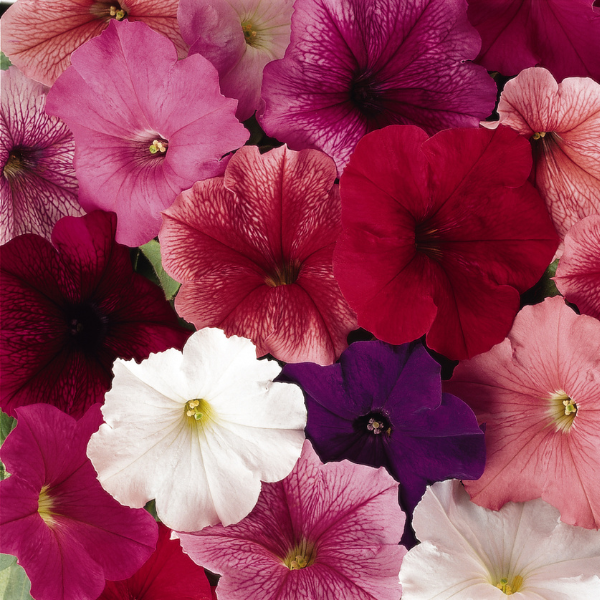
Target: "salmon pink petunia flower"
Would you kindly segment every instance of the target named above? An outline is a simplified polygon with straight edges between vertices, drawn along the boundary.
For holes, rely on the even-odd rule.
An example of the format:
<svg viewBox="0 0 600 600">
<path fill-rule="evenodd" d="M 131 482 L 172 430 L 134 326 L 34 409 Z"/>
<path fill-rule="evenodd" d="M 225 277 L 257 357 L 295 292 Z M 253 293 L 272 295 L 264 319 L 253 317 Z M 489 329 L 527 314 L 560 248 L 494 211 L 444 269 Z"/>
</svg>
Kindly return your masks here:
<svg viewBox="0 0 600 600">
<path fill-rule="evenodd" d="M 332 272 L 332 252 L 341 227 L 340 202 L 334 162 L 323 153 L 313 150 L 294 152 L 283 146 L 261 156 L 257 147 L 244 147 L 237 152 L 228 164 L 224 177 L 198 183 L 180 195 L 171 208 L 163 213 L 163 225 L 160 235 L 164 269 L 175 279 L 183 284 L 174 303 L 178 313 L 197 327 L 220 327 L 229 335 L 238 335 L 253 339 L 259 356 L 270 353 L 279 360 L 290 362 L 312 361 L 321 364 L 331 364 L 347 346 L 347 334 L 357 326 L 355 315 L 342 296 Z"/>
<path fill-rule="evenodd" d="M 104 588 L 106 579 L 115 580 L 127 578 L 134 574 L 152 554 L 157 540 L 157 524 L 148 512 L 122 506 L 101 488 L 96 473 L 86 455 L 86 447 L 90 436 L 102 422 L 99 405 L 93 405 L 79 422 L 50 405 L 37 404 L 18 408 L 16 412 L 18 423 L 2 446 L 0 456 L 11 476 L 0 483 L 0 552 L 14 554 L 31 580 L 31 594 L 37 600 L 95 600 Z"/>
<path fill-rule="evenodd" d="M 377 470 L 348 462 L 321 464 L 308 440 L 292 473 L 283 481 L 264 485 L 255 509 L 237 525 L 209 527 L 199 532 L 179 535 L 184 550 L 196 562 L 215 572 L 223 574 L 218 586 L 218 600 L 243 600 L 258 598 L 262 600 L 396 600 L 401 596 L 398 575 L 405 548 L 398 544 L 402 533 L 405 517 L 398 505 L 398 485 L 383 468 Z"/>
<path fill-rule="evenodd" d="M 39 402 L 52 404 L 79 418 L 91 404 L 102 401 L 112 379 L 112 364 L 117 357 L 143 359 L 151 353 L 174 347 L 182 347 L 190 333 L 178 325 L 176 316 L 160 289 L 145 278 L 133 272 L 128 249 L 114 242 L 116 219 L 114 215 L 95 211 L 83 217 L 65 217 L 56 224 L 52 238 L 54 246 L 39 236 L 28 234 L 13 239 L 1 248 L 0 283 L 0 364 L 2 372 L 0 383 L 0 404 L 5 412 L 13 415 L 15 407 Z"/>
<path fill-rule="evenodd" d="M 178 0 L 60 0 L 18 0 L 2 15 L 2 50 L 18 68 L 31 78 L 50 86 L 69 65 L 72 52 L 85 42 L 97 36 L 114 20 L 142 21 L 158 32 L 170 38 L 177 48 L 179 59 L 187 55 L 187 46 L 181 36 L 177 21 Z"/>
<path fill-rule="evenodd" d="M 465 0 L 296 0 L 292 17 L 291 42 L 283 59 L 269 63 L 265 68 L 262 91 L 265 107 L 256 115 L 267 134 L 285 142 L 293 149 L 318 148 L 333 157 L 341 173 L 359 139 L 368 132 L 393 124 L 416 124 L 431 134 L 447 128 L 477 126 L 479 119 L 488 117 L 494 108 L 496 92 L 495 83 L 483 68 L 468 62 L 476 57 L 480 47 L 480 38 L 467 20 Z"/>
<path fill-rule="evenodd" d="M 578 222 L 570 229 L 565 238 L 565 250 L 560 260 L 555 277 L 556 286 L 567 301 L 576 304 L 581 313 L 600 319 L 600 215 L 592 215 Z"/>
<path fill-rule="evenodd" d="M 200 180 L 222 174 L 226 163 L 221 157 L 245 143 L 250 133 L 234 117 L 237 102 L 223 97 L 219 91 L 218 74 L 209 61 L 196 54 L 178 62 L 174 44 L 144 24 L 113 21 L 106 31 L 73 53 L 71 67 L 60 76 L 48 94 L 46 108 L 49 114 L 60 116 L 72 130 L 75 138 L 75 165 L 79 186 L 79 201 L 85 210 L 100 209 L 117 212 L 117 242 L 133 246 L 144 244 L 157 235 L 160 227 L 160 212 L 170 206 L 178 194 Z"/>
<path fill-rule="evenodd" d="M 574 223 L 588 215 L 600 213 L 600 85 L 588 78 L 569 78 L 558 84 L 547 69 L 533 68 L 524 71 L 507 83 L 502 94 L 498 108 L 501 123 L 512 128 L 530 140 L 533 146 L 534 164 L 533 178 L 536 186 L 545 200 L 556 228 L 562 239 Z"/>
<path fill-rule="evenodd" d="M 444 384 L 444 390 L 460 396 L 474 411 L 480 423 L 486 423 L 487 462 L 480 480 L 464 482 L 473 502 L 497 510 L 509 501 L 524 501 L 540 497 L 559 509 L 563 522 L 588 528 L 600 528 L 600 335 L 600 320 L 577 314 L 558 296 L 533 306 L 526 306 L 517 316 L 507 339 L 486 353 L 458 365 L 451 380 Z"/>
<path fill-rule="evenodd" d="M 0 133 L 0 217 L 0 243 L 5 243 L 17 235 L 25 233 L 35 233 L 49 239 L 54 225 L 62 216 L 77 216 L 85 214 L 77 199 L 78 186 L 73 165 L 74 145 L 73 135 L 65 124 L 55 117 L 49 117 L 44 110 L 48 87 L 26 78 L 15 66 L 0 72 L 1 104 Z"/>
<path fill-rule="evenodd" d="M 451 129 L 429 138 L 425 132 L 415 126 L 391 126 L 363 137 L 340 180 L 343 230 L 334 253 L 334 274 L 347 301 L 357 311 L 359 324 L 380 339 L 393 344 L 407 343 L 426 334 L 429 347 L 452 359 L 462 359 L 488 350 L 506 336 L 519 307 L 519 296 L 538 281 L 551 260 L 559 242 L 542 200 L 527 179 L 531 169 L 531 151 L 528 143 L 511 129 Z"/>
</svg>

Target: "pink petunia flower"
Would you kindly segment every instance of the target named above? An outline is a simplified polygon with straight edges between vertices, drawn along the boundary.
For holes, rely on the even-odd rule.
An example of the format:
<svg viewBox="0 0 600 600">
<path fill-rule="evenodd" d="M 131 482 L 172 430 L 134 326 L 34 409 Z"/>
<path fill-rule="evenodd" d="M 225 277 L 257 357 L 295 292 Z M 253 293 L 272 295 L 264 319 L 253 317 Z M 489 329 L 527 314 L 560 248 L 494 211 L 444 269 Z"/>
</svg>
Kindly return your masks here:
<svg viewBox="0 0 600 600">
<path fill-rule="evenodd" d="M 76 145 L 75 164 L 79 185 L 79 201 L 86 210 L 102 209 L 116 212 L 118 216 L 117 241 L 132 246 L 143 244 L 156 236 L 160 227 L 160 212 L 170 206 L 178 194 L 200 180 L 222 174 L 226 163 L 221 157 L 245 143 L 249 134 L 234 116 L 236 101 L 224 98 L 219 91 L 218 75 L 212 64 L 198 54 L 178 61 L 173 43 L 143 24 L 113 21 L 106 31 L 73 53 L 71 67 L 61 75 L 48 94 L 46 109 L 48 113 L 60 116 L 73 131 Z"/>
<path fill-rule="evenodd" d="M 174 278 L 183 284 L 174 303 L 178 313 L 197 327 L 220 327 L 228 335 L 237 335 L 252 339 L 260 356 L 268 353 L 285 362 L 315 362 L 323 365 L 332 363 L 347 346 L 347 334 L 357 326 L 355 315 L 345 301 L 333 276 L 332 254 L 341 226 L 340 202 L 334 162 L 328 157 L 315 149 L 295 153 L 284 146 L 261 156 L 257 147 L 244 147 L 237 152 L 228 164 L 224 177 L 196 183 L 193 188 L 182 193 L 170 209 L 163 213 L 163 226 L 160 233 L 164 269 Z"/>
<path fill-rule="evenodd" d="M 594 0 L 469 0 L 468 17 L 481 36 L 482 46 L 477 61 L 489 70 L 498 71 L 505 75 L 515 75 L 524 69 L 538 65 L 547 68 L 559 80 L 573 76 L 600 78 L 600 61 L 598 57 L 598 40 L 600 36 L 600 14 L 593 9 Z"/>
<path fill-rule="evenodd" d="M 215 572 L 223 574 L 218 586 L 218 600 L 294 600 L 314 598 L 321 600 L 397 600 L 401 594 L 398 576 L 405 548 L 397 544 L 402 534 L 405 517 L 398 505 L 398 485 L 383 468 L 376 469 L 347 462 L 322 464 L 307 440 L 300 458 L 291 474 L 281 482 L 264 484 L 256 508 L 237 525 L 208 527 L 199 532 L 179 535 L 184 550 L 196 562 Z"/>
<path fill-rule="evenodd" d="M 569 78 L 558 84 L 546 69 L 532 68 L 524 71 L 507 83 L 502 94 L 498 108 L 501 123 L 512 128 L 532 141 L 534 160 L 533 178 L 536 186 L 545 200 L 556 228 L 562 239 L 573 224 L 586 216 L 600 213 L 600 85 L 588 78 Z"/>
<path fill-rule="evenodd" d="M 581 313 L 600 319 L 600 215 L 594 215 L 585 218 L 577 223 L 570 229 L 565 238 L 565 251 L 560 260 L 556 273 L 555 281 L 557 287 L 566 300 L 577 305 Z"/>
<path fill-rule="evenodd" d="M 458 365 L 451 380 L 444 385 L 444 391 L 457 395 L 471 406 L 481 423 L 486 423 L 487 458 L 485 471 L 479 480 L 464 482 L 473 501 L 482 506 L 496 510 L 509 501 L 521 502 L 540 497 L 560 510 L 562 522 L 589 528 L 600 528 L 600 329 L 600 322 L 588 316 L 578 315 L 565 304 L 562 298 L 554 296 L 535 306 L 526 306 L 517 316 L 507 339 L 488 352 Z"/>
<path fill-rule="evenodd" d="M 538 282 L 557 248 L 558 239 L 541 198 L 527 179 L 531 168 L 531 152 L 527 141 L 505 126 L 493 131 L 482 129 L 450 129 L 431 137 L 415 126 L 391 126 L 363 137 L 340 180 L 343 230 L 334 252 L 334 274 L 347 301 L 357 312 L 359 325 L 390 344 L 407 343 L 426 334 L 429 347 L 453 359 L 463 359 L 488 350 L 507 335 L 519 307 L 519 295 Z"/>
<path fill-rule="evenodd" d="M 55 117 L 46 116 L 44 109 L 48 88 L 27 78 L 14 66 L 0 73 L 1 103 L 0 135 L 0 164 L 2 171 L 0 178 L 0 245 L 23 233 L 35 233 L 49 239 L 54 225 L 62 216 L 77 216 L 85 214 L 77 199 L 78 186 L 73 165 L 74 143 L 72 134 L 64 123 Z"/>
<path fill-rule="evenodd" d="M 178 0 L 60 0 L 18 0 L 2 15 L 2 49 L 12 62 L 28 76 L 47 85 L 51 86 L 60 74 L 69 66 L 71 53 L 87 41 L 97 36 L 114 20 L 142 21 L 171 40 L 175 44 L 179 58 L 186 57 L 187 46 L 181 37 L 177 21 Z"/>
<path fill-rule="evenodd" d="M 368 132 L 393 124 L 416 124 L 431 134 L 447 128 L 477 126 L 478 121 L 491 113 L 495 104 L 496 86 L 484 69 L 467 61 L 474 59 L 480 48 L 480 37 L 467 21 L 465 0 L 341 0 L 296 0 L 293 13 L 291 42 L 284 59 L 272 62 L 265 66 L 262 93 L 266 105 L 257 115 L 265 131 L 295 149 L 318 148 L 333 157 L 340 173 L 346 164 L 359 139 Z"/>
<path fill-rule="evenodd" d="M 86 447 L 90 436 L 102 422 L 99 405 L 92 406 L 79 422 L 52 406 L 37 404 L 17 409 L 18 425 L 2 446 L 0 456 L 11 476 L 0 483 L 0 552 L 16 555 L 31 581 L 31 594 L 37 600 L 95 600 L 105 587 L 105 579 L 117 580 L 129 577 L 147 560 L 154 550 L 158 534 L 156 523 L 150 514 L 142 509 L 135 510 L 122 506 L 101 488 L 92 465 L 86 456 Z"/>
<path fill-rule="evenodd" d="M 140 360 L 171 347 L 182 348 L 190 333 L 179 326 L 175 314 L 159 288 L 140 275 L 133 273 L 128 249 L 114 242 L 116 219 L 114 215 L 96 211 L 83 217 L 65 217 L 56 224 L 52 238 L 53 245 L 39 236 L 27 234 L 14 239 L 1 247 L 0 285 L 0 365 L 2 372 L 0 383 L 0 404 L 5 412 L 13 415 L 15 407 L 40 402 L 52 404 L 79 418 L 91 404 L 103 401 L 112 380 L 112 364 L 117 357 Z"/>
<path fill-rule="evenodd" d="M 291 17 L 294 0 L 179 0 L 178 17 L 183 37 L 190 46 L 189 54 L 199 53 L 212 62 L 219 72 L 221 92 L 226 96 L 239 100 L 236 116 L 240 120 L 245 120 L 252 116 L 260 104 L 263 69 L 270 61 L 282 58 L 290 41 Z"/>
</svg>

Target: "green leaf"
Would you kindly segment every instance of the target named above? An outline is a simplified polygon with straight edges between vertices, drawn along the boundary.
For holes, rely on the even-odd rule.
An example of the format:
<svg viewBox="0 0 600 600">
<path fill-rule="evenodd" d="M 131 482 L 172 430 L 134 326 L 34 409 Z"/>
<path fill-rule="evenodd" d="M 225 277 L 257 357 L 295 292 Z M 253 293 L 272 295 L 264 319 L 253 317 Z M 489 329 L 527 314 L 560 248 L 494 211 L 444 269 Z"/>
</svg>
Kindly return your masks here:
<svg viewBox="0 0 600 600">
<path fill-rule="evenodd" d="M 2 445 L 9 434 L 13 430 L 17 423 L 16 419 L 15 419 L 4 413 L 0 409 L 0 446 Z M 6 471 L 4 465 L 0 460 L 0 480 L 6 479 L 9 475 Z M 5 597 L 0 594 L 0 599 Z"/>
<path fill-rule="evenodd" d="M 560 293 L 557 288 L 554 281 L 551 278 L 555 276 L 558 265 L 558 259 L 556 259 L 547 269 L 542 279 L 543 291 L 544 297 L 553 297 L 561 294 Z"/>
<path fill-rule="evenodd" d="M 29 580 L 23 568 L 17 564 L 17 560 L 15 556 L 4 554 L 0 554 L 0 598 L 8 600 L 33 600 L 29 592 L 31 585 Z"/>
<path fill-rule="evenodd" d="M 139 248 L 151 264 L 157 276 L 164 293 L 167 300 L 171 300 L 176 294 L 181 284 L 172 279 L 163 269 L 159 242 L 155 240 L 152 240 Z"/>
<path fill-rule="evenodd" d="M 11 62 L 6 55 L 2 52 L 0 52 L 0 70 L 7 70 L 12 63 Z"/>
</svg>

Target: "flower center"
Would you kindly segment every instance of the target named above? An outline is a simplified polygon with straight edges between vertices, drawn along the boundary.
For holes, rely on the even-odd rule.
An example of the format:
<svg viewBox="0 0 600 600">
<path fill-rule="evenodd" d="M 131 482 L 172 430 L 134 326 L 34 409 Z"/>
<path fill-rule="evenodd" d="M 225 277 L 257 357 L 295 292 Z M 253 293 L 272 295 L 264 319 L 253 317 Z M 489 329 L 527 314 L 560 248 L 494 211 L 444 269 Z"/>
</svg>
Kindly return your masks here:
<svg viewBox="0 0 600 600">
<path fill-rule="evenodd" d="M 377 116 L 384 112 L 385 108 L 383 102 L 383 92 L 379 89 L 370 72 L 362 72 L 354 75 L 351 81 L 350 86 L 349 97 L 351 102 L 365 117 L 372 118 Z"/>
<path fill-rule="evenodd" d="M 35 157 L 36 151 L 31 149 L 20 147 L 15 147 L 10 152 L 6 163 L 3 169 L 3 173 L 6 179 L 10 181 L 15 179 L 25 171 L 30 170 L 35 168 L 37 162 Z"/>
<path fill-rule="evenodd" d="M 168 147 L 168 141 L 161 138 L 162 139 L 155 139 L 149 147 L 150 154 L 166 154 Z"/>
<path fill-rule="evenodd" d="M 116 1 L 111 2 L 94 2 L 90 8 L 90 13 L 100 19 L 114 19 L 121 21 L 128 16 L 127 11 Z"/>
<path fill-rule="evenodd" d="M 535 132 L 533 136 L 532 136 L 534 140 L 539 140 L 540 138 L 544 138 L 546 134 L 546 132 Z"/>
<path fill-rule="evenodd" d="M 297 570 L 305 568 L 312 565 L 315 561 L 316 555 L 314 544 L 310 543 L 305 540 L 303 540 L 300 544 L 291 549 L 286 556 L 283 561 L 286 567 L 291 570 Z"/>
<path fill-rule="evenodd" d="M 205 424 L 210 419 L 211 409 L 210 404 L 203 399 L 193 399 L 185 403 L 184 411 L 189 423 Z"/>
<path fill-rule="evenodd" d="M 380 411 L 374 411 L 357 418 L 354 422 L 354 430 L 360 432 L 380 436 L 384 434 L 388 437 L 392 434 L 392 426 L 388 416 Z"/>
<path fill-rule="evenodd" d="M 258 31 L 255 29 L 253 24 L 249 21 L 245 21 L 241 23 L 242 29 L 246 43 L 251 46 L 256 46 L 258 41 L 257 38 Z"/>
<path fill-rule="evenodd" d="M 503 578 L 494 586 L 502 591 L 505 595 L 511 595 L 518 592 L 522 586 L 523 582 L 523 577 L 519 576 L 515 576 L 512 580 L 510 584 L 508 578 Z"/>
<path fill-rule="evenodd" d="M 81 304 L 67 308 L 66 317 L 69 333 L 72 340 L 84 350 L 91 351 L 96 350 L 103 342 L 108 330 L 108 319 L 92 304 Z"/>
<path fill-rule="evenodd" d="M 417 225 L 415 231 L 415 245 L 417 252 L 421 252 L 433 260 L 439 262 L 443 256 L 441 248 L 441 243 L 442 241 L 439 235 L 439 230 L 424 222 Z"/>
<path fill-rule="evenodd" d="M 290 285 L 296 282 L 299 276 L 300 270 L 300 265 L 296 263 L 285 263 L 282 268 L 276 268 L 275 271 L 265 276 L 265 283 L 270 287 L 278 287 L 284 285 Z"/>
<path fill-rule="evenodd" d="M 550 405 L 549 414 L 556 428 L 556 431 L 560 431 L 564 433 L 568 432 L 572 426 L 578 411 L 577 405 L 573 399 L 568 396 L 562 389 L 549 395 L 549 401 Z"/>
<path fill-rule="evenodd" d="M 54 520 L 53 516 L 56 514 L 53 510 L 54 501 L 52 497 L 48 493 L 48 486 L 43 486 L 40 492 L 38 503 L 38 512 L 41 517 L 47 525 L 54 525 Z"/>
</svg>

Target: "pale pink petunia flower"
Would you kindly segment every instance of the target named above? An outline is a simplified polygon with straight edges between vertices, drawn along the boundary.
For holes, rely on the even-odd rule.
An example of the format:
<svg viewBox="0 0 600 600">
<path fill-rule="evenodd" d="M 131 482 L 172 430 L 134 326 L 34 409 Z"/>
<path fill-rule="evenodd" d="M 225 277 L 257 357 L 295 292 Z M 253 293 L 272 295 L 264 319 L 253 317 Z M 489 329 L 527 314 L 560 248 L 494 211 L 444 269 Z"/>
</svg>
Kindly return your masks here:
<svg viewBox="0 0 600 600">
<path fill-rule="evenodd" d="M 187 56 L 187 46 L 181 36 L 177 21 L 178 0 L 60 0 L 17 0 L 2 17 L 2 49 L 12 62 L 28 76 L 49 86 L 53 84 L 59 75 L 69 67 L 71 53 L 84 43 L 100 34 L 112 20 L 142 21 L 158 32 L 170 38 L 176 46 L 179 58 Z"/>
<path fill-rule="evenodd" d="M 566 300 L 577 305 L 581 313 L 600 319 L 600 215 L 591 215 L 575 224 L 569 231 L 565 238 L 565 250 L 557 269 L 555 280 L 557 287 Z"/>
<path fill-rule="evenodd" d="M 542 68 L 529 68 L 505 85 L 498 108 L 501 123 L 514 129 L 531 140 L 533 148 L 534 166 L 532 177 L 536 186 L 545 200 L 556 228 L 562 239 L 573 224 L 590 214 L 600 214 L 600 85 L 589 78 L 568 78 L 558 84 L 550 72 Z"/>
<path fill-rule="evenodd" d="M 234 525 L 208 527 L 198 532 L 179 535 L 183 549 L 195 562 L 223 575 L 218 584 L 218 600 L 397 600 L 401 596 L 398 575 L 406 549 L 398 544 L 402 534 L 405 517 L 398 504 L 398 485 L 384 468 L 375 469 L 346 461 L 322 464 L 307 440 L 301 455 L 292 472 L 281 482 L 264 484 L 256 507 L 245 519 Z"/>
<path fill-rule="evenodd" d="M 444 385 L 444 391 L 458 396 L 474 410 L 480 424 L 485 423 L 487 456 L 485 471 L 479 480 L 464 482 L 473 502 L 496 511 L 509 501 L 521 502 L 540 497 L 560 510 L 562 522 L 589 528 L 600 528 L 600 356 L 600 321 L 591 317 L 577 314 L 558 296 L 533 306 L 527 306 L 519 313 L 507 338 L 488 352 L 458 365 L 451 380 Z"/>
</svg>

